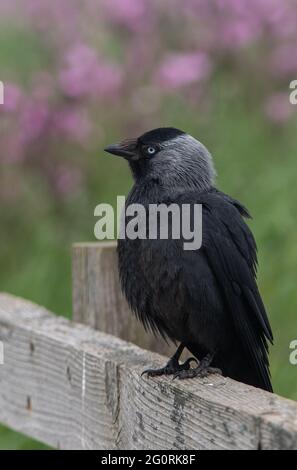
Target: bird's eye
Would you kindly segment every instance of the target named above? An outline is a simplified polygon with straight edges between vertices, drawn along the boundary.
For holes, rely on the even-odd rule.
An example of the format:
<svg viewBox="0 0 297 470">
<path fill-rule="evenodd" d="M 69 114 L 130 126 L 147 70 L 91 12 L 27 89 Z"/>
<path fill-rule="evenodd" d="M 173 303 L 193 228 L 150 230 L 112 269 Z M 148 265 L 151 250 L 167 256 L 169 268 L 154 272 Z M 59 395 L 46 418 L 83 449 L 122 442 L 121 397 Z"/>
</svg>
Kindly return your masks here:
<svg viewBox="0 0 297 470">
<path fill-rule="evenodd" d="M 154 155 L 156 153 L 157 149 L 155 147 L 151 146 L 146 146 L 144 149 L 144 153 L 150 156 Z"/>
</svg>

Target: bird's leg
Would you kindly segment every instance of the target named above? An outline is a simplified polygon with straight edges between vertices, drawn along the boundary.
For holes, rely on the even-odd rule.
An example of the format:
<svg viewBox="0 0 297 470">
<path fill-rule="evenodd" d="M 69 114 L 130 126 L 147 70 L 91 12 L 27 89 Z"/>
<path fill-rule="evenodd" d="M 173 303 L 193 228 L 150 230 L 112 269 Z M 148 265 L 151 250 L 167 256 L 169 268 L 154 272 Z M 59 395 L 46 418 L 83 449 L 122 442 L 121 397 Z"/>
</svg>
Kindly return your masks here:
<svg viewBox="0 0 297 470">
<path fill-rule="evenodd" d="M 198 376 L 201 377 L 206 377 L 207 375 L 214 374 L 222 374 L 221 370 L 217 368 L 210 367 L 210 365 L 212 361 L 215 354 L 216 353 L 209 353 L 200 361 L 198 366 L 195 368 L 190 368 L 176 371 L 173 378 L 185 379 L 189 378 L 193 378 Z"/>
<path fill-rule="evenodd" d="M 143 371 L 141 375 L 146 374 L 150 377 L 165 375 L 170 375 L 175 374 L 180 371 L 186 371 L 190 369 L 191 361 L 198 361 L 193 357 L 189 358 L 183 363 L 179 365 L 179 359 L 185 346 L 181 343 L 173 356 L 169 360 L 166 365 L 162 368 L 156 369 L 148 369 Z"/>
</svg>

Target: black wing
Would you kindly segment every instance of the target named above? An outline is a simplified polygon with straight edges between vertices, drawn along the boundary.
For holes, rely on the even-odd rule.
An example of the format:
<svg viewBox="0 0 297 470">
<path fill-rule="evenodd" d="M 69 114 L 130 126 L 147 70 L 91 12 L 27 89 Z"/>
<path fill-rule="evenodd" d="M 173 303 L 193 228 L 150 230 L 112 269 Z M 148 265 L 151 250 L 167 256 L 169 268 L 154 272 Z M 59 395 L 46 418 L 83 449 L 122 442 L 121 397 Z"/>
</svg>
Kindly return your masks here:
<svg viewBox="0 0 297 470">
<path fill-rule="evenodd" d="M 249 214 L 242 205 L 228 196 L 216 191 L 212 193 L 205 194 L 202 199 L 203 207 L 203 237 L 202 244 L 214 275 L 221 288 L 227 304 L 231 313 L 238 336 L 246 353 L 247 359 L 257 374 L 259 383 L 267 390 L 272 391 L 270 380 L 268 357 L 268 349 L 267 340 L 273 342 L 273 336 L 264 306 L 256 284 L 256 267 L 257 263 L 256 250 L 256 245 L 252 234 L 242 217 Z"/>
</svg>

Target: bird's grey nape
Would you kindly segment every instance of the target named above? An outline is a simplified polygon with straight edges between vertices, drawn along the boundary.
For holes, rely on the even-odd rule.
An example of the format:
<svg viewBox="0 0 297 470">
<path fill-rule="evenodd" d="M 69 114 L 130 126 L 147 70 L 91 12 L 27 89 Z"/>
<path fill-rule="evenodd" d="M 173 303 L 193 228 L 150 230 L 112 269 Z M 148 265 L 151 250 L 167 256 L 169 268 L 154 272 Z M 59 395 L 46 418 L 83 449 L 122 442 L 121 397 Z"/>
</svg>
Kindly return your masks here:
<svg viewBox="0 0 297 470">
<path fill-rule="evenodd" d="M 181 188 L 182 189 L 197 189 L 203 191 L 213 186 L 216 174 L 211 154 L 203 144 L 188 134 L 184 134 L 162 143 L 161 148 L 157 155 L 145 164 L 144 176 L 157 178 L 161 182 L 162 186 L 167 188 L 168 190 Z"/>
</svg>

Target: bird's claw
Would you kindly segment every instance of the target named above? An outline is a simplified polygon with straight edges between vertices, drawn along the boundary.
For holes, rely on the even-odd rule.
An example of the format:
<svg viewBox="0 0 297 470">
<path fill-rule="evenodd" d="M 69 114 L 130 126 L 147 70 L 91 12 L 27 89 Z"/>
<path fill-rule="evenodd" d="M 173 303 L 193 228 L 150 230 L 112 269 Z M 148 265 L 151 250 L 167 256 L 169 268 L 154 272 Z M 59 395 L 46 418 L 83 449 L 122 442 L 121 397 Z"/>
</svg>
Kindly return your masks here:
<svg viewBox="0 0 297 470">
<path fill-rule="evenodd" d="M 199 366 L 196 368 L 186 369 L 179 371 L 176 372 L 173 377 L 173 380 L 177 379 L 182 380 L 190 378 L 199 377 L 203 378 L 209 376 L 207 375 L 216 374 L 222 375 L 222 371 L 220 369 L 211 367 L 199 367 Z"/>
<path fill-rule="evenodd" d="M 169 361 L 163 368 L 155 369 L 147 369 L 142 372 L 141 377 L 145 374 L 149 377 L 154 377 L 164 375 L 174 375 L 182 371 L 187 371 L 191 369 L 191 362 L 193 361 L 197 363 L 198 365 L 198 360 L 193 357 L 189 357 L 184 363 L 180 364 L 179 365 L 178 361 L 170 360 Z"/>
<path fill-rule="evenodd" d="M 141 377 L 146 374 L 149 377 L 153 377 L 163 375 L 168 375 L 168 372 L 166 370 L 166 365 L 164 368 L 156 369 L 148 369 L 144 370 L 141 374 Z"/>
</svg>

